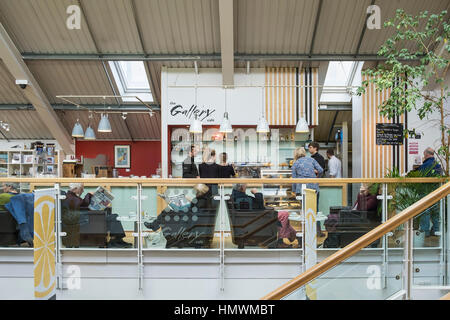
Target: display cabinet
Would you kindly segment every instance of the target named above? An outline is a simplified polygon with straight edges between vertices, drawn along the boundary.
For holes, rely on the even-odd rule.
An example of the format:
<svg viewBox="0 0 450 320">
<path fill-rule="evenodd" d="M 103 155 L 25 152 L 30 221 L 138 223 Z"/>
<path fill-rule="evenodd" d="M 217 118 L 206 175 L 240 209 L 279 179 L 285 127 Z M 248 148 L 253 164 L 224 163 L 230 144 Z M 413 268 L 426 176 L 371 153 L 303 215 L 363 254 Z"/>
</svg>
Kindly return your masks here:
<svg viewBox="0 0 450 320">
<path fill-rule="evenodd" d="M 228 162 L 234 165 L 238 177 L 257 178 L 261 177 L 261 170 L 266 169 L 287 169 L 292 165 L 294 150 L 299 147 L 306 147 L 309 142 L 309 135 L 296 134 L 294 128 L 272 128 L 269 133 L 257 133 L 255 128 L 244 127 L 238 128 L 234 128 L 232 133 L 224 134 L 220 133 L 218 128 L 204 128 L 203 134 L 190 134 L 188 128 L 169 127 L 170 136 L 169 157 L 170 168 L 169 173 L 173 178 L 182 176 L 182 163 L 188 156 L 192 144 L 199 151 L 195 158 L 195 162 L 198 166 L 202 161 L 202 152 L 207 148 L 216 150 L 216 162 L 220 163 L 220 154 L 223 152 L 227 153 L 227 158 Z"/>
</svg>

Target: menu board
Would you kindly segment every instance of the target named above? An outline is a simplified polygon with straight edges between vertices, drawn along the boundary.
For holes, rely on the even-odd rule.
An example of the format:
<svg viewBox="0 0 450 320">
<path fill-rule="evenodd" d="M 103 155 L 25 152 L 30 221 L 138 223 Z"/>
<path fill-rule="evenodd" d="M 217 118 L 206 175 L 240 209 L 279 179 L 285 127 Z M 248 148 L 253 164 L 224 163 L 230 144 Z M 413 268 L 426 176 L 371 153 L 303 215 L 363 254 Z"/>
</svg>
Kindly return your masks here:
<svg viewBox="0 0 450 320">
<path fill-rule="evenodd" d="M 403 124 L 377 123 L 376 126 L 376 145 L 403 145 Z"/>
</svg>

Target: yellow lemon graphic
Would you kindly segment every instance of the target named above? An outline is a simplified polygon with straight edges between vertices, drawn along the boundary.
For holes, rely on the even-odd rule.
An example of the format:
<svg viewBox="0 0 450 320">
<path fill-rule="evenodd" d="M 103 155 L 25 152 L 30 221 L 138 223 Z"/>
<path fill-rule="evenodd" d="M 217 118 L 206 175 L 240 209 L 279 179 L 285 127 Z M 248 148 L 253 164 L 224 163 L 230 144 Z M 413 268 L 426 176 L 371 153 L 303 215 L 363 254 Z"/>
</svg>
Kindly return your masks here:
<svg viewBox="0 0 450 320">
<path fill-rule="evenodd" d="M 56 283 L 55 280 L 55 201 L 53 197 L 46 195 L 37 198 L 34 205 L 35 212 L 34 213 L 34 272 L 35 298 L 45 298 L 53 291 Z"/>
</svg>

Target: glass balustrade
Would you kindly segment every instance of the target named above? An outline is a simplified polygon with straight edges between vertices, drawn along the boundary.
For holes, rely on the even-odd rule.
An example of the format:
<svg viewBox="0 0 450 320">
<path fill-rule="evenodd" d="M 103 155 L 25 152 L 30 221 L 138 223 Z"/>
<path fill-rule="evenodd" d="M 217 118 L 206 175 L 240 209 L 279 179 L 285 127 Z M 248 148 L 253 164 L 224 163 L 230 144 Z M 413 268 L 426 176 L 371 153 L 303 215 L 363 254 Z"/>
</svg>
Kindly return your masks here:
<svg viewBox="0 0 450 320">
<path fill-rule="evenodd" d="M 346 246 L 437 188 L 440 183 L 391 183 L 348 181 L 322 182 L 318 179 L 319 192 L 314 203 L 306 203 L 306 184 L 293 188 L 291 181 L 282 181 L 280 173 L 271 176 L 269 172 L 265 179 L 275 178 L 274 183 L 263 182 L 253 179 L 238 184 L 225 181 L 216 184 L 204 183 L 190 183 L 167 180 L 164 184 L 147 178 L 141 182 L 119 182 L 86 180 L 82 185 L 76 184 L 83 180 L 48 182 L 22 179 L 19 183 L 3 183 L 3 191 L 0 195 L 0 248 L 23 250 L 33 248 L 33 191 L 58 188 L 60 192 L 59 212 L 55 212 L 55 221 L 60 231 L 57 248 L 64 273 L 76 261 L 80 251 L 90 252 L 88 259 L 105 263 L 121 259 L 121 254 L 131 258 L 134 269 L 129 269 L 124 276 L 139 279 L 138 287 L 142 286 L 144 274 L 144 251 L 151 256 L 153 250 L 174 251 L 211 250 L 219 255 L 221 268 L 227 265 L 226 255 L 233 257 L 234 252 L 263 252 L 290 251 L 299 253 L 297 260 L 300 272 L 305 270 Z M 404 280 L 405 225 L 401 225 L 285 299 L 386 299 L 402 289 Z M 446 262 L 449 247 L 447 209 L 443 200 L 416 216 L 413 223 L 413 285 L 448 285 L 449 268 Z M 30 201 L 31 207 L 16 211 L 6 208 L 12 205 L 11 198 L 16 196 L 14 187 L 24 201 Z M 314 242 L 315 260 L 307 261 L 305 249 Z M 307 213 L 312 204 L 316 212 L 313 221 Z M 88 272 L 90 267 L 81 265 Z"/>
</svg>

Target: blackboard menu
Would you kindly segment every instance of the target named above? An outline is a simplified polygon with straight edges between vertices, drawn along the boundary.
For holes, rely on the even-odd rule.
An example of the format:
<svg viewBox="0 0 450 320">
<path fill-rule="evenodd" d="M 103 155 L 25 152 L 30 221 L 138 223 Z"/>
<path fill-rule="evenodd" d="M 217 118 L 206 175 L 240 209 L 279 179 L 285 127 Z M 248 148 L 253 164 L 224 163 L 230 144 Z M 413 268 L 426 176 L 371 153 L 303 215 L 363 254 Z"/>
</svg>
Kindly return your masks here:
<svg viewBox="0 0 450 320">
<path fill-rule="evenodd" d="M 376 123 L 376 145 L 403 145 L 403 124 L 380 123 Z"/>
</svg>

